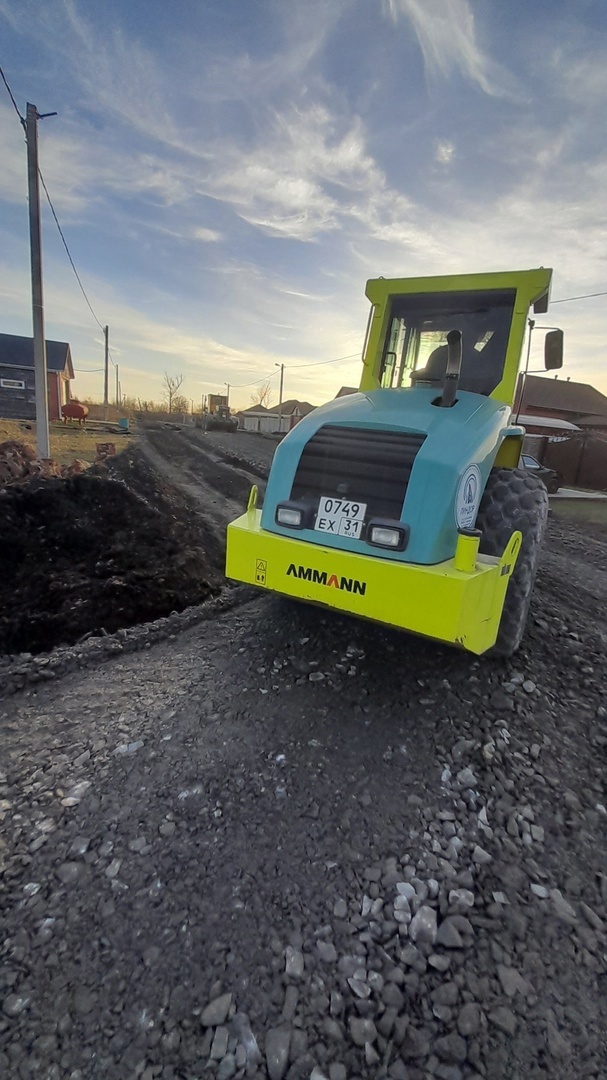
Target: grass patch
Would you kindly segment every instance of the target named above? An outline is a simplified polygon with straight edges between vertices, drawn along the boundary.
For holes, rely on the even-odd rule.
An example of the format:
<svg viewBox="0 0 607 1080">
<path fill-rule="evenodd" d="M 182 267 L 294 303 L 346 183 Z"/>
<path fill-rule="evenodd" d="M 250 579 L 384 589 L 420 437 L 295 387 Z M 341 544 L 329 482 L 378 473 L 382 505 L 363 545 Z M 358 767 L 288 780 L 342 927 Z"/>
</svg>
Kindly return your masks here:
<svg viewBox="0 0 607 1080">
<path fill-rule="evenodd" d="M 560 498 L 551 500 L 550 506 L 555 518 L 578 522 L 588 522 L 607 526 L 607 499 L 599 499 L 595 500 L 583 498 L 575 499 Z"/>
<path fill-rule="evenodd" d="M 96 448 L 98 443 L 111 442 L 115 444 L 117 454 L 133 443 L 133 436 L 119 434 L 86 426 L 64 425 L 60 422 L 50 422 L 50 432 L 51 458 L 64 466 L 78 459 L 89 462 L 96 461 Z M 36 451 L 36 422 L 14 421 L 0 419 L 0 442 L 15 440 L 25 444 Z"/>
</svg>

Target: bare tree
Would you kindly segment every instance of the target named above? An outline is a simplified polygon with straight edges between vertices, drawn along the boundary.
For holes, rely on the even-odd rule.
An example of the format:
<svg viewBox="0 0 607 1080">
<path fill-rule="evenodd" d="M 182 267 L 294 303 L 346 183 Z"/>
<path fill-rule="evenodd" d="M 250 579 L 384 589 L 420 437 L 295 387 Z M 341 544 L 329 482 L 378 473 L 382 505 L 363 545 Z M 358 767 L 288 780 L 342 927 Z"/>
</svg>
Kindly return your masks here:
<svg viewBox="0 0 607 1080">
<path fill-rule="evenodd" d="M 257 388 L 251 396 L 251 401 L 253 405 L 262 405 L 265 409 L 269 407 L 272 395 L 272 387 L 270 382 L 266 381 Z"/>
<path fill-rule="evenodd" d="M 177 394 L 173 396 L 172 407 L 172 412 L 180 414 L 188 414 L 190 410 L 190 401 L 183 395 Z"/>
<path fill-rule="evenodd" d="M 166 402 L 169 414 L 173 411 L 174 400 L 177 393 L 183 382 L 183 375 L 175 376 L 170 376 L 166 371 L 163 380 L 163 401 Z"/>
</svg>

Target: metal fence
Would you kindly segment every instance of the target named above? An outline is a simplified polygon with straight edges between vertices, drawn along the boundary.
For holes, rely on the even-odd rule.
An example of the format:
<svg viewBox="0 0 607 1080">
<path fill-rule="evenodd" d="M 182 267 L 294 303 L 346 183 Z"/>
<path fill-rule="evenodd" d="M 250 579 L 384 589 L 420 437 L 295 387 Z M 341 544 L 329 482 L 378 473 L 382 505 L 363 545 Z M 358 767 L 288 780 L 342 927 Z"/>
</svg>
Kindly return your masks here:
<svg viewBox="0 0 607 1080">
<path fill-rule="evenodd" d="M 557 471 L 561 477 L 563 485 L 603 491 L 607 491 L 607 437 L 590 431 L 570 438 L 558 438 L 543 436 L 527 436 L 525 440 L 525 449 L 544 465 Z"/>
</svg>

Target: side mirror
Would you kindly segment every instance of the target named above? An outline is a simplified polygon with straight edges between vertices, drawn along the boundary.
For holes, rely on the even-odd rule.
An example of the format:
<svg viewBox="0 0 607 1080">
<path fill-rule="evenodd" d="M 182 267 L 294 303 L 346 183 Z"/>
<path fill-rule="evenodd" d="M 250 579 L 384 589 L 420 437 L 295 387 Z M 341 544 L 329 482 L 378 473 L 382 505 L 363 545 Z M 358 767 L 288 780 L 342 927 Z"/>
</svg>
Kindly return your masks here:
<svg viewBox="0 0 607 1080">
<path fill-rule="evenodd" d="M 545 370 L 554 370 L 562 368 L 563 364 L 564 338 L 563 330 L 555 329 L 546 333 L 544 352 Z"/>
</svg>

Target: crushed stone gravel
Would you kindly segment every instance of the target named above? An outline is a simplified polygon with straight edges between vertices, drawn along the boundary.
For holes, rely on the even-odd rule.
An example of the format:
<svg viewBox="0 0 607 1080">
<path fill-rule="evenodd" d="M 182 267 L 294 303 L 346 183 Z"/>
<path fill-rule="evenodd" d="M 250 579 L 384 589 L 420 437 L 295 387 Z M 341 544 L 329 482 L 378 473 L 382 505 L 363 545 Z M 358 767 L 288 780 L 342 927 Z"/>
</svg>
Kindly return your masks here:
<svg viewBox="0 0 607 1080">
<path fill-rule="evenodd" d="M 141 642 L 131 648 L 117 634 L 64 653 L 52 679 L 37 678 L 55 655 L 0 666 L 3 695 L 0 699 L 0 902 L 4 933 L 0 949 L 0 1076 L 77 1080 L 277 1077 L 292 1080 L 441 1080 L 603 1078 L 607 1073 L 604 1004 L 607 904 L 604 769 L 607 726 L 604 692 L 605 609 L 595 602 L 607 573 L 607 538 L 596 532 L 571 544 L 575 590 L 557 587 L 559 553 L 570 534 L 561 524 L 547 548 L 529 630 L 520 653 L 509 663 L 480 660 L 390 631 L 250 593 L 178 622 L 140 627 Z M 496 693 L 513 703 L 507 710 L 494 704 Z M 79 663 L 89 648 L 96 660 Z M 321 668 L 324 680 L 307 678 Z"/>
</svg>

